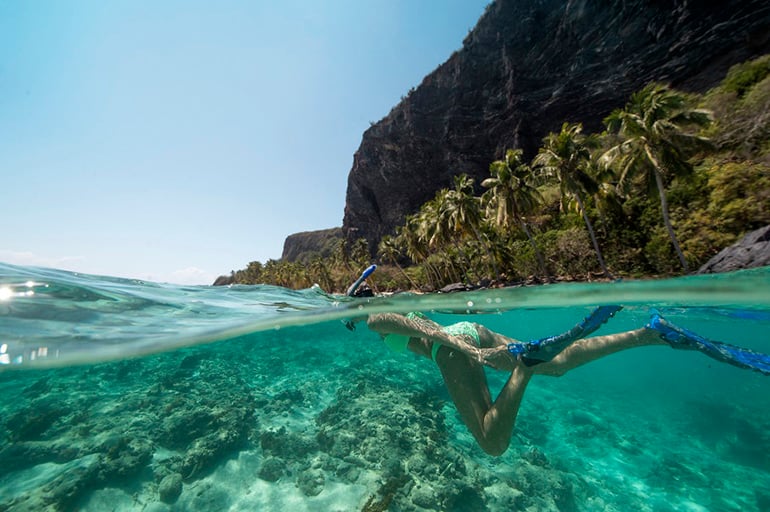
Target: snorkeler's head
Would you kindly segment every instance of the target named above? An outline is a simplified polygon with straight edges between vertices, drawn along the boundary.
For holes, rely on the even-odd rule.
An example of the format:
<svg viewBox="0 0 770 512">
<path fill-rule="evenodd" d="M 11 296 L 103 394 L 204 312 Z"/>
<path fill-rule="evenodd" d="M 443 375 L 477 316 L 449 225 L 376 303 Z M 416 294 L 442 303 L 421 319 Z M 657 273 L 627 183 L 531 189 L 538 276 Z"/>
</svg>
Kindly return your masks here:
<svg viewBox="0 0 770 512">
<path fill-rule="evenodd" d="M 368 284 L 364 281 L 355 291 L 352 295 L 357 298 L 368 297 L 373 297 L 374 293 Z"/>
</svg>

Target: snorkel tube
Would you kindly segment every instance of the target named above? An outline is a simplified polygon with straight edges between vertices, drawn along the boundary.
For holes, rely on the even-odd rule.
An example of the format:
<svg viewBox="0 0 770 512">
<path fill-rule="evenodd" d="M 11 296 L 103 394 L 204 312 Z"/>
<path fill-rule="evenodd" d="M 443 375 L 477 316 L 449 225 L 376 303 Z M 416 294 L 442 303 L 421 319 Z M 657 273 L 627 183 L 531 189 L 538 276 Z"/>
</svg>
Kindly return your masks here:
<svg viewBox="0 0 770 512">
<path fill-rule="evenodd" d="M 358 288 L 366 278 L 370 276 L 376 269 L 377 265 L 373 264 L 362 272 L 362 273 L 356 281 L 349 286 L 346 292 L 346 296 L 354 297 L 355 293 Z M 346 328 L 352 331 L 355 330 L 355 323 L 351 320 L 341 320 L 346 327 Z"/>
<path fill-rule="evenodd" d="M 364 270 L 360 277 L 353 283 L 350 286 L 347 290 L 346 295 L 351 297 L 354 296 L 356 291 L 363 281 L 373 273 L 378 266 L 374 264 Z"/>
</svg>

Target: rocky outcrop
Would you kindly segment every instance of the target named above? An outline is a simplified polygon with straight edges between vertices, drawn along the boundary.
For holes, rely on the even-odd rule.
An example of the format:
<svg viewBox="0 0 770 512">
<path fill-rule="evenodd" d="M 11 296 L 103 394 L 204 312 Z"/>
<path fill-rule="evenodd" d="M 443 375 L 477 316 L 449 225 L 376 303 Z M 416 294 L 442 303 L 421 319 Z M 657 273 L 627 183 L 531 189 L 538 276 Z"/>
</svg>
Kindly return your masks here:
<svg viewBox="0 0 770 512">
<path fill-rule="evenodd" d="M 602 119 L 613 109 L 624 105 L 631 93 L 651 81 L 665 81 L 680 89 L 702 91 L 721 81 L 729 66 L 770 51 L 770 4 L 763 0 L 728 0 L 721 2 L 634 0 L 613 3 L 602 0 L 498 0 L 492 3 L 463 43 L 463 47 L 432 73 L 383 119 L 366 130 L 349 174 L 343 228 L 349 238 L 367 238 L 373 248 L 379 239 L 402 223 L 405 215 L 415 211 L 440 188 L 451 186 L 454 174 L 467 173 L 479 182 L 487 175 L 489 163 L 511 147 L 520 147 L 531 157 L 545 134 L 558 129 L 563 121 L 583 122 L 590 131 L 600 129 Z"/>
<path fill-rule="evenodd" d="M 230 275 L 221 275 L 217 277 L 213 283 L 213 286 L 227 286 L 235 283 L 235 274 L 231 273 Z"/>
<path fill-rule="evenodd" d="M 340 240 L 343 236 L 341 227 L 329 229 L 297 233 L 289 236 L 285 239 L 282 255 L 282 260 L 293 261 L 305 261 L 315 255 L 320 255 L 324 257 L 330 256 L 335 246 L 336 241 Z"/>
<path fill-rule="evenodd" d="M 698 270 L 698 274 L 709 273 L 718 273 L 770 265 L 770 225 L 751 232 L 734 244 L 726 248 L 713 257 Z"/>
</svg>

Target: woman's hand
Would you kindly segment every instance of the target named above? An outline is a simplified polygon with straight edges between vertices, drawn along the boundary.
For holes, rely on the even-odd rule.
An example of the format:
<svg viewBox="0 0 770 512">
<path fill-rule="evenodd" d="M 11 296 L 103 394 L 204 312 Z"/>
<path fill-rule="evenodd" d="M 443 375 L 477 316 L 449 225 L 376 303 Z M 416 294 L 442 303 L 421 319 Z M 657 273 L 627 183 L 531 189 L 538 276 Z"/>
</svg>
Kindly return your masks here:
<svg viewBox="0 0 770 512">
<path fill-rule="evenodd" d="M 509 352 L 506 346 L 500 346 L 492 348 L 485 348 L 479 349 L 481 357 L 481 364 L 498 370 L 507 371 L 512 371 L 520 362 L 516 357 Z"/>
</svg>

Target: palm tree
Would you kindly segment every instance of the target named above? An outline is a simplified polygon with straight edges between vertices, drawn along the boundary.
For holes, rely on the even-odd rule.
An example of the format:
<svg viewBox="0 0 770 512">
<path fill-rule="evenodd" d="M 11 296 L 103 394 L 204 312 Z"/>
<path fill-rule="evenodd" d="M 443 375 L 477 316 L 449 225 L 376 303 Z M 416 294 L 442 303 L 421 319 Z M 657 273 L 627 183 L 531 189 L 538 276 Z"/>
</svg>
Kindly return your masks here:
<svg viewBox="0 0 770 512">
<path fill-rule="evenodd" d="M 399 259 L 402 257 L 402 253 L 398 238 L 389 235 L 385 235 L 380 241 L 378 248 L 378 252 L 380 256 L 384 261 L 388 261 L 394 264 L 411 285 L 413 289 L 418 289 L 418 287 L 412 279 L 404 270 L 399 263 Z"/>
<path fill-rule="evenodd" d="M 334 284 L 332 280 L 326 260 L 320 256 L 316 255 L 308 264 L 308 271 L 312 276 L 312 280 L 316 282 L 321 286 L 323 290 L 330 292 L 334 292 L 333 288 Z"/>
<path fill-rule="evenodd" d="M 397 231 L 397 237 L 401 246 L 405 248 L 407 257 L 413 262 L 419 264 L 424 263 L 429 286 L 435 289 L 435 273 L 427 260 L 429 253 L 427 240 L 425 234 L 429 228 L 430 221 L 426 220 L 426 216 L 422 214 L 422 209 L 416 214 L 406 216 L 402 227 Z"/>
<path fill-rule="evenodd" d="M 423 204 L 418 213 L 418 236 L 432 256 L 441 255 L 446 256 L 447 251 L 459 243 L 458 239 L 461 234 L 456 228 L 454 222 L 454 213 L 456 209 L 455 200 L 451 191 L 447 189 L 441 189 L 435 194 L 434 198 Z M 458 249 L 462 260 L 460 266 L 463 272 L 458 272 L 455 258 L 448 257 L 444 258 L 426 256 L 424 262 L 427 268 L 433 272 L 436 282 L 442 282 L 448 279 L 452 282 L 460 281 L 460 273 L 465 277 L 470 267 L 470 260 L 464 250 Z M 441 262 L 440 266 L 435 262 Z"/>
<path fill-rule="evenodd" d="M 684 270 L 688 272 L 688 266 L 670 221 L 664 179 L 689 174 L 692 168 L 687 159 L 692 150 L 709 146 L 708 139 L 684 131 L 686 127 L 707 125 L 711 120 L 711 112 L 689 108 L 686 96 L 671 89 L 666 85 L 653 83 L 633 95 L 625 108 L 616 110 L 604 120 L 608 130 L 620 134 L 622 141 L 607 151 L 602 157 L 602 162 L 619 170 L 619 189 L 624 190 L 633 182 L 646 181 L 651 192 L 657 190 L 660 200 L 663 220 L 672 244 Z"/>
<path fill-rule="evenodd" d="M 350 259 L 354 264 L 356 269 L 363 268 L 370 264 L 371 257 L 369 250 L 368 242 L 363 237 L 355 240 L 350 248 Z"/>
<path fill-rule="evenodd" d="M 420 210 L 421 229 L 421 233 L 429 248 L 435 251 L 441 250 L 443 246 L 449 244 L 452 239 L 451 223 L 448 215 L 449 211 L 448 201 L 449 195 L 448 189 L 441 189 L 435 194 L 434 198 L 423 204 Z"/>
<path fill-rule="evenodd" d="M 596 144 L 595 139 L 582 134 L 582 124 L 564 123 L 559 134 L 551 133 L 543 139 L 544 143 L 533 161 L 533 165 L 541 170 L 548 176 L 554 177 L 558 180 L 564 208 L 564 200 L 570 198 L 574 199 L 586 225 L 601 268 L 606 277 L 612 278 L 611 274 L 607 268 L 597 241 L 593 227 L 586 210 L 584 198 L 594 194 L 598 189 L 598 185 L 587 172 L 591 157 L 590 148 Z"/>
<path fill-rule="evenodd" d="M 481 246 L 490 262 L 495 277 L 500 278 L 496 263 L 489 251 L 489 243 L 483 239 L 480 229 L 483 219 L 480 198 L 474 195 L 473 184 L 474 180 L 465 174 L 461 174 L 454 178 L 455 187 L 447 193 L 448 218 L 451 229 L 461 237 L 465 235 L 472 235 Z"/>
<path fill-rule="evenodd" d="M 532 213 L 542 201 L 542 196 L 535 186 L 531 183 L 532 169 L 522 161 L 523 152 L 519 149 L 508 149 L 504 159 L 493 162 L 489 169 L 491 176 L 482 182 L 482 186 L 488 189 L 484 194 L 483 198 L 487 205 L 487 213 L 497 227 L 507 229 L 516 224 L 520 226 L 526 235 L 533 249 L 541 270 L 547 275 L 544 260 L 529 229 L 525 216 Z"/>
</svg>

